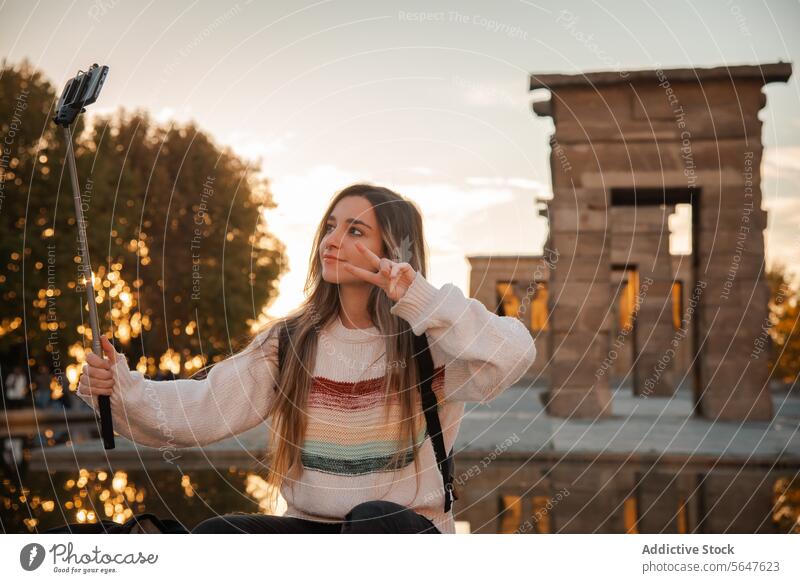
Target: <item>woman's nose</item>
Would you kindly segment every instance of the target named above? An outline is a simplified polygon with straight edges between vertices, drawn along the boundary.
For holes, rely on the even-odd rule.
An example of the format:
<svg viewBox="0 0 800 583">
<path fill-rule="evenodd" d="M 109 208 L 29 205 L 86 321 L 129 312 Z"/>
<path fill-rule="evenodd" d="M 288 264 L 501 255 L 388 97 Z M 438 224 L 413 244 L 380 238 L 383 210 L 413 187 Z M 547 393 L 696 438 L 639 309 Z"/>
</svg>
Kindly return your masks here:
<svg viewBox="0 0 800 583">
<path fill-rule="evenodd" d="M 339 232 L 338 230 L 334 230 L 327 235 L 323 240 L 323 243 L 328 246 L 333 246 L 339 248 L 341 245 L 341 240 L 344 234 Z"/>
</svg>

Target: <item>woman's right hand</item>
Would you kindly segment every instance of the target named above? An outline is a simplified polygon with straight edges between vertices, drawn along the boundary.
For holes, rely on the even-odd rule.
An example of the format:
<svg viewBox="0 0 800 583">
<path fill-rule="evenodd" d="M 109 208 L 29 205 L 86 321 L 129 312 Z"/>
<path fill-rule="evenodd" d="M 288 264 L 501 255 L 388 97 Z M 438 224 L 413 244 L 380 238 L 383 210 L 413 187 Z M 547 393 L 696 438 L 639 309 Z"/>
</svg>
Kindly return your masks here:
<svg viewBox="0 0 800 583">
<path fill-rule="evenodd" d="M 107 358 L 103 359 L 93 352 L 88 353 L 82 370 L 77 389 L 78 393 L 85 396 L 110 396 L 113 392 L 115 381 L 111 368 L 120 358 L 125 359 L 124 355 L 117 352 L 106 336 L 101 335 L 101 346 Z"/>
</svg>

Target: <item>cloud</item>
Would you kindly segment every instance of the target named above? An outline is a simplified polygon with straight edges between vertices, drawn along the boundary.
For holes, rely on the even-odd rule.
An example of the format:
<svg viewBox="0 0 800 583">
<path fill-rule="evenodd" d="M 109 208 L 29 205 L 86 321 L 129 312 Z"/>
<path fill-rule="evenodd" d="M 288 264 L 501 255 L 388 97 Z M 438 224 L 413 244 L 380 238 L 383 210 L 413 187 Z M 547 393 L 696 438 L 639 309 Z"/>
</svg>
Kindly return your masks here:
<svg viewBox="0 0 800 583">
<path fill-rule="evenodd" d="M 450 80 L 453 85 L 457 90 L 462 102 L 472 107 L 487 109 L 508 109 L 528 112 L 530 97 L 528 93 L 521 88 L 519 82 L 486 81 L 480 82 L 454 74 Z"/>
<path fill-rule="evenodd" d="M 279 136 L 261 136 L 249 130 L 235 130 L 225 135 L 223 139 L 224 143 L 228 144 L 235 153 L 249 160 L 254 161 L 260 159 L 267 162 L 288 150 L 289 146 L 288 144 L 296 135 L 292 132 L 287 132 Z"/>
<path fill-rule="evenodd" d="M 514 177 L 469 177 L 464 180 L 468 185 L 479 186 L 506 186 L 511 188 L 515 188 L 533 191 L 541 191 L 550 189 L 538 181 L 526 178 Z"/>
<path fill-rule="evenodd" d="M 786 217 L 786 213 L 800 213 L 800 196 L 785 196 L 781 197 L 771 197 L 765 198 L 763 206 L 768 212 L 778 217 Z"/>
<path fill-rule="evenodd" d="M 192 120 L 192 109 L 190 105 L 186 105 L 177 110 L 171 107 L 163 107 L 154 114 L 152 116 L 153 119 L 160 124 L 173 123 L 182 124 L 187 123 Z"/>
<path fill-rule="evenodd" d="M 763 168 L 765 176 L 785 176 L 787 172 L 795 173 L 800 172 L 800 146 L 778 146 L 776 147 L 767 147 L 764 151 L 764 163 Z"/>
<path fill-rule="evenodd" d="M 769 212 L 769 227 L 765 233 L 766 251 L 768 262 L 782 261 L 791 269 L 798 269 L 798 249 L 797 226 L 800 222 L 800 146 L 765 147 L 764 155 L 762 188 L 763 198 L 763 207 Z"/>
</svg>

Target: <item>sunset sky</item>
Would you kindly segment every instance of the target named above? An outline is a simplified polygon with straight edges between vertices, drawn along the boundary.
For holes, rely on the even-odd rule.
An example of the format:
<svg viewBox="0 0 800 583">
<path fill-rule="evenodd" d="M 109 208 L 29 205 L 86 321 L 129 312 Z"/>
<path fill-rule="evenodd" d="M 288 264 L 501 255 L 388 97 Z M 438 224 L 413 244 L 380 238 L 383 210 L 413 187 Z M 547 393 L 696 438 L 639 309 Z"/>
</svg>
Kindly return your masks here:
<svg viewBox="0 0 800 583">
<path fill-rule="evenodd" d="M 110 66 L 110 74 L 94 112 L 145 107 L 159 119 L 194 120 L 221 143 L 252 159 L 260 158 L 260 169 L 271 181 L 277 208 L 266 214 L 269 227 L 287 244 L 292 270 L 281 283 L 282 295 L 270 312 L 280 316 L 299 302 L 314 228 L 333 192 L 359 180 L 388 186 L 420 203 L 432 255 L 430 279 L 437 286 L 450 281 L 468 291 L 468 254 L 534 254 L 540 252 L 546 233 L 546 221 L 537 216 L 536 199 L 550 197 L 548 157 L 552 120 L 534 117 L 527 82 L 530 73 L 752 64 L 791 60 L 796 68 L 789 83 L 766 86 L 767 106 L 761 113 L 765 151 L 762 188 L 769 215 L 768 256 L 799 268 L 800 180 L 800 94 L 798 80 L 800 5 L 796 2 L 603 2 L 352 2 L 333 0 L 314 2 L 129 2 L 99 0 L 67 2 L 0 2 L 0 54 L 14 63 L 26 57 L 60 88 L 67 79 L 94 62 Z M 565 27 L 565 6 L 573 25 Z"/>
</svg>

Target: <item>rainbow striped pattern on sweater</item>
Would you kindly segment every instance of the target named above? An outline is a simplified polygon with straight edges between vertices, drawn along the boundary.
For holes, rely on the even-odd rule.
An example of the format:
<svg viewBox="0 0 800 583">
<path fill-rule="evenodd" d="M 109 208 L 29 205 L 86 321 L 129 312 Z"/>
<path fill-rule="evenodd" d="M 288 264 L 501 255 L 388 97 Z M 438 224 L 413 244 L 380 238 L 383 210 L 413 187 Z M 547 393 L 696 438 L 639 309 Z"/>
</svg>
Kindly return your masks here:
<svg viewBox="0 0 800 583">
<path fill-rule="evenodd" d="M 397 395 L 387 396 L 383 387 L 385 376 L 356 382 L 335 381 L 321 377 L 314 377 L 308 403 L 308 425 L 301 453 L 302 464 L 307 469 L 333 474 L 348 476 L 387 471 L 395 471 L 413 463 L 413 451 L 410 446 L 403 452 L 399 467 L 389 467 L 393 456 L 400 446 L 397 436 L 400 422 L 400 404 Z M 433 390 L 442 404 L 444 383 L 444 366 L 434 369 Z M 427 427 L 420 407 L 416 437 L 418 448 L 425 441 Z"/>
</svg>

